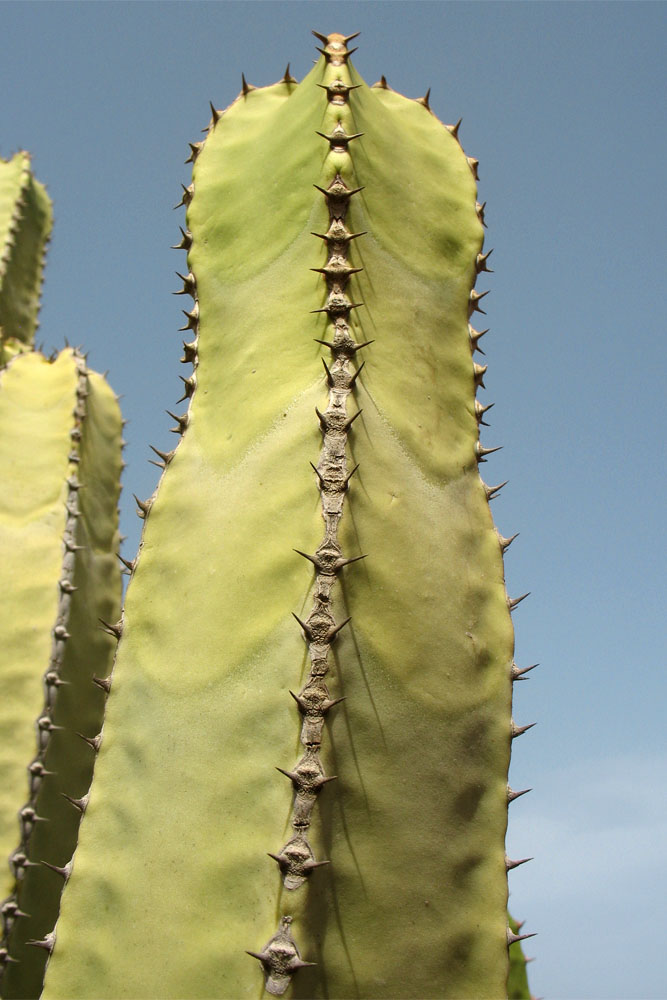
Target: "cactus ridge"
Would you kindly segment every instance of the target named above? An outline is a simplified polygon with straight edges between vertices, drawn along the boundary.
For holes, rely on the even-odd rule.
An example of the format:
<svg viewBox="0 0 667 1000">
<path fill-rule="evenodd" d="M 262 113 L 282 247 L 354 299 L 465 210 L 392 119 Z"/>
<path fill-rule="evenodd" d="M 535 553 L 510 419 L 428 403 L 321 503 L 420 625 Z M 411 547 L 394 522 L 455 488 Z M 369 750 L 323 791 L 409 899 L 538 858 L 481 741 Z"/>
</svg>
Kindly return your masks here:
<svg viewBox="0 0 667 1000">
<path fill-rule="evenodd" d="M 325 305 L 310 312 L 327 314 L 330 324 L 329 341 L 319 341 L 330 349 L 333 359 L 330 366 L 322 359 L 328 391 L 328 403 L 324 413 L 315 408 L 323 438 L 318 465 L 311 465 L 317 476 L 325 533 L 314 555 L 295 550 L 313 564 L 316 571 L 312 609 L 304 622 L 294 614 L 308 644 L 311 671 L 298 694 L 291 693 L 302 715 L 300 739 L 305 751 L 292 771 L 276 768 L 293 781 L 294 793 L 291 822 L 294 832 L 277 854 L 269 854 L 278 864 L 286 890 L 300 889 L 316 868 L 329 864 L 329 860 L 317 860 L 307 837 L 313 809 L 320 790 L 337 776 L 326 776 L 320 755 L 325 716 L 341 699 L 332 699 L 326 680 L 332 643 L 350 618 L 337 623 L 332 608 L 332 594 L 338 572 L 345 566 L 366 557 L 345 558 L 339 540 L 339 527 L 349 483 L 358 466 L 348 472 L 346 453 L 349 429 L 362 410 L 348 416 L 347 405 L 364 363 L 353 369 L 350 362 L 364 345 L 356 342 L 351 329 L 350 312 L 362 305 L 349 299 L 346 289 L 351 276 L 364 269 L 349 266 L 348 245 L 358 236 L 345 226 L 350 199 L 362 189 L 350 187 L 340 172 L 351 165 L 348 144 L 363 133 L 348 134 L 343 120 L 350 90 L 356 89 L 340 77 L 349 54 L 346 37 L 334 33 L 326 38 L 322 52 L 335 75 L 328 71 L 325 84 L 320 84 L 337 119 L 331 132 L 315 132 L 329 144 L 329 154 L 336 159 L 337 172 L 326 188 L 314 185 L 324 195 L 329 217 L 328 232 L 314 235 L 326 242 L 326 262 L 324 267 L 310 269 L 323 274 L 327 288 Z M 263 963 L 266 991 L 277 996 L 285 992 L 296 969 L 313 963 L 303 963 L 289 928 L 293 917 L 283 915 L 279 929 L 260 953 L 248 952 Z"/>
</svg>

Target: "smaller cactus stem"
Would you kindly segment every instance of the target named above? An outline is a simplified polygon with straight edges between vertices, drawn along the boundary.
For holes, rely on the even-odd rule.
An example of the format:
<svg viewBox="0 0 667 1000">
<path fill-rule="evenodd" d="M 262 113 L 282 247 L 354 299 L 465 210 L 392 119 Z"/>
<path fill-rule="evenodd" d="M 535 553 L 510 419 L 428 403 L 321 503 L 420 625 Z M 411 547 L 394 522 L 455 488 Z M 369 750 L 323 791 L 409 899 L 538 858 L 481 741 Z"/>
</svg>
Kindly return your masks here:
<svg viewBox="0 0 667 1000">
<path fill-rule="evenodd" d="M 8 950 L 11 931 L 17 918 L 22 915 L 18 907 L 18 887 L 29 865 L 29 841 L 35 826 L 41 819 L 35 812 L 37 797 L 43 778 L 49 774 L 44 765 L 46 752 L 52 733 L 61 728 L 52 721 L 58 690 L 65 682 L 60 678 L 66 644 L 69 637 L 68 626 L 73 593 L 78 589 L 74 586 L 75 558 L 80 546 L 76 545 L 77 521 L 80 516 L 78 494 L 81 487 L 77 477 L 82 423 L 86 415 L 85 401 L 88 394 L 86 365 L 84 356 L 74 353 L 78 375 L 75 406 L 73 412 L 74 423 L 71 431 L 72 447 L 69 460 L 71 466 L 67 480 L 66 516 L 63 537 L 63 558 L 58 587 L 59 591 L 56 618 L 52 632 L 51 652 L 44 676 L 44 704 L 36 722 L 37 754 L 28 767 L 28 799 L 19 813 L 19 843 L 8 860 L 15 882 L 15 890 L 2 904 L 2 933 L 0 939 L 0 951 Z M 0 982 L 7 962 L 0 961 Z"/>
</svg>

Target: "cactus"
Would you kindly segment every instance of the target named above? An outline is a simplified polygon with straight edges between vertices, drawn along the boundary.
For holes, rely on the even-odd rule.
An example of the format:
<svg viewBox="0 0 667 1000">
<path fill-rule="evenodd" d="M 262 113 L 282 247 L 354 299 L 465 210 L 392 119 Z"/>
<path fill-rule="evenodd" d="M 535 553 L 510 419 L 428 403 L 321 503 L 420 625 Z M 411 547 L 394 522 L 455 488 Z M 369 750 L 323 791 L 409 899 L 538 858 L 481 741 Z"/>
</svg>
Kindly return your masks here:
<svg viewBox="0 0 667 1000">
<path fill-rule="evenodd" d="M 478 440 L 486 408 L 475 397 L 486 370 L 472 359 L 483 333 L 470 324 L 486 292 L 474 289 L 478 273 L 489 270 L 483 247 L 484 208 L 476 200 L 477 162 L 461 151 L 455 126 L 441 126 L 425 98 L 411 102 L 381 82 L 370 89 L 350 64 L 349 36 L 319 36 L 321 59 L 300 85 L 289 75 L 265 89 L 247 84 L 225 113 L 213 108 L 205 142 L 191 144 L 193 183 L 182 191 L 187 223 L 179 247 L 189 252 L 181 292 L 194 300 L 185 313 L 184 413 L 173 416 L 180 441 L 174 451 L 157 453 L 165 470 L 155 495 L 137 505 L 145 526 L 122 617 L 111 629 L 119 639 L 103 730 L 92 741 L 99 756 L 73 863 L 60 863 L 68 882 L 56 930 L 39 941 L 49 957 L 44 997 L 257 997 L 261 992 L 296 997 L 497 997 L 506 995 L 511 947 L 524 936 L 507 926 L 507 871 L 520 863 L 505 857 L 507 806 L 518 794 L 506 785 L 511 741 L 526 730 L 511 718 L 511 684 L 525 672 L 513 663 L 512 601 L 504 589 L 503 554 L 510 542 L 494 529 L 487 503 L 501 487 L 484 485 L 477 468 L 492 451 Z"/>
<path fill-rule="evenodd" d="M 44 187 L 34 179 L 30 167 L 30 158 L 28 152 L 20 151 L 9 161 L 0 160 L 0 349 L 0 364 L 7 360 L 19 344 L 31 345 L 36 328 L 45 249 L 52 225 L 51 203 Z"/>
<path fill-rule="evenodd" d="M 120 575 L 117 566 L 121 420 L 117 400 L 103 378 L 88 369 L 82 353 L 69 347 L 51 359 L 31 349 L 30 332 L 36 325 L 36 308 L 28 316 L 29 286 L 36 307 L 45 235 L 36 222 L 51 217 L 43 188 L 36 181 L 20 176 L 26 199 L 22 224 L 13 226 L 11 261 L 2 276 L 0 310 L 9 338 L 3 342 L 8 363 L 0 371 L 0 535 L 2 594 L 0 625 L 3 643 L 0 713 L 0 855 L 9 861 L 0 884 L 2 907 L 0 970 L 2 997 L 38 997 L 48 952 L 29 945 L 52 934 L 85 799 L 92 775 L 96 736 L 103 716 L 104 692 L 91 681 L 95 674 L 103 685 L 111 667 L 114 643 L 100 628 L 99 618 L 114 622 L 120 614 Z M 28 164 L 26 153 L 0 165 L 0 186 L 5 192 L 16 180 L 17 163 Z"/>
</svg>

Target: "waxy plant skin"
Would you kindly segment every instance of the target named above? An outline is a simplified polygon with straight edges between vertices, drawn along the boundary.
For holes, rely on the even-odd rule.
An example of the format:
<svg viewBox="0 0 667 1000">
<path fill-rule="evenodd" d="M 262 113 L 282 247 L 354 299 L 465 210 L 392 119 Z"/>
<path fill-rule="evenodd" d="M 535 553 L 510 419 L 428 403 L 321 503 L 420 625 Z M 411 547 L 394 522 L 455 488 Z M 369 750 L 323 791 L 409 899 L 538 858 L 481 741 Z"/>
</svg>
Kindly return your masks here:
<svg viewBox="0 0 667 1000">
<path fill-rule="evenodd" d="M 39 997 L 49 951 L 42 944 L 51 940 L 92 775 L 97 736 L 103 719 L 105 694 L 103 688 L 113 662 L 114 637 L 105 633 L 99 619 L 115 622 L 120 611 L 121 583 L 116 554 L 119 546 L 117 509 L 121 466 L 121 416 L 116 397 L 101 376 L 89 370 L 81 352 L 68 348 L 48 359 L 31 347 L 36 326 L 44 248 L 50 231 L 51 205 L 44 188 L 31 176 L 28 154 L 19 153 L 10 161 L 0 161 L 0 227 L 4 239 L 0 277 L 0 480 L 4 486 L 0 494 L 0 632 L 3 636 L 0 673 L 0 853 L 6 860 L 0 879 L 0 990 L 3 997 Z"/>
<path fill-rule="evenodd" d="M 213 108 L 204 142 L 191 143 L 192 183 L 182 191 L 187 220 L 178 247 L 188 252 L 179 293 L 186 297 L 182 408 L 172 414 L 179 441 L 174 451 L 157 453 L 164 472 L 154 496 L 137 504 L 145 525 L 122 614 L 106 623 L 118 642 L 103 726 L 91 739 L 97 758 L 75 854 L 63 867 L 65 889 L 56 929 L 35 943 L 48 957 L 44 998 L 254 998 L 492 998 L 529 996 L 517 924 L 507 925 L 508 871 L 518 864 L 505 855 L 508 804 L 520 795 L 507 784 L 511 742 L 527 729 L 512 720 L 512 686 L 527 670 L 513 661 L 512 599 L 505 590 L 503 554 L 510 543 L 494 527 L 488 504 L 501 487 L 484 484 L 478 468 L 495 449 L 480 445 L 479 427 L 488 408 L 475 399 L 487 369 L 474 360 L 484 331 L 474 328 L 486 290 L 475 287 L 490 255 L 484 251 L 484 207 L 477 202 L 477 162 L 460 148 L 457 125 L 443 126 L 425 99 L 407 100 L 382 81 L 369 88 L 351 65 L 350 35 L 318 35 L 321 58 L 300 84 L 289 75 L 264 89 L 247 84 L 225 112 Z"/>
</svg>

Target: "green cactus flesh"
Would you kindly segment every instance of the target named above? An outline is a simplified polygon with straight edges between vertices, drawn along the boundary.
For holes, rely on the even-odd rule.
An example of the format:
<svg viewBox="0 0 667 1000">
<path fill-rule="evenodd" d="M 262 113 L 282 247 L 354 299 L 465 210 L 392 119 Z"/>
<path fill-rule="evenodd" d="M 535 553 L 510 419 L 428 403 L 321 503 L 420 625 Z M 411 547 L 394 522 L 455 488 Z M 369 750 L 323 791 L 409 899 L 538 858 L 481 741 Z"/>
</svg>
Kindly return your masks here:
<svg viewBox="0 0 667 1000">
<path fill-rule="evenodd" d="M 245 89 L 225 113 L 214 112 L 204 144 L 193 144 L 194 178 L 184 195 L 189 272 L 183 290 L 195 299 L 184 326 L 195 335 L 184 351 L 196 370 L 184 382 L 188 407 L 174 429 L 183 434 L 154 496 L 139 508 L 147 521 L 128 593 L 95 779 L 60 917 L 45 987 L 45 997 L 258 997 L 263 992 L 309 998 L 498 997 L 505 994 L 508 971 L 505 838 L 510 754 L 513 633 L 503 571 L 503 540 L 493 526 L 479 468 L 480 371 L 471 358 L 479 334 L 468 325 L 480 297 L 472 289 L 484 262 L 482 224 L 473 168 L 456 139 L 421 103 L 364 83 L 351 66 L 343 36 L 328 36 L 319 62 L 299 86 L 289 76 L 272 87 Z"/>
<path fill-rule="evenodd" d="M 51 203 L 45 189 L 31 174 L 29 153 L 19 152 L 9 161 L 0 160 L 0 363 L 7 360 L 19 344 L 31 345 L 36 330 L 42 279 L 44 251 L 52 227 L 52 212 Z"/>
<path fill-rule="evenodd" d="M 70 800 L 81 800 L 88 792 L 96 750 L 77 734 L 94 741 L 102 725 L 105 693 L 91 681 L 110 672 L 115 642 L 100 628 L 99 617 L 114 623 L 120 613 L 120 576 L 115 554 L 118 548 L 117 507 L 119 493 L 121 420 L 117 400 L 101 376 L 87 370 L 80 354 L 66 348 L 53 362 L 32 351 L 16 357 L 0 375 L 0 476 L 6 485 L 0 496 L 0 543 L 3 600 L 0 604 L 0 630 L 3 640 L 0 716 L 0 854 L 6 859 L 0 892 L 3 920 L 0 971 L 2 997 L 39 997 L 48 950 L 25 945 L 29 940 L 47 941 L 54 927 L 67 866 L 75 845 L 81 810 Z"/>
<path fill-rule="evenodd" d="M 507 989 L 508 1000 L 532 1000 L 527 975 L 527 962 L 522 949 L 520 931 L 522 925 L 509 916 L 508 921 L 511 933 L 517 939 L 512 941 L 509 948 L 510 968 Z M 523 935 L 530 937 L 531 935 Z"/>
</svg>

